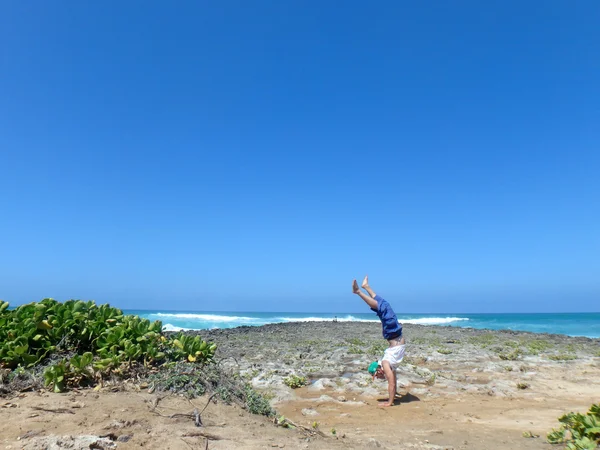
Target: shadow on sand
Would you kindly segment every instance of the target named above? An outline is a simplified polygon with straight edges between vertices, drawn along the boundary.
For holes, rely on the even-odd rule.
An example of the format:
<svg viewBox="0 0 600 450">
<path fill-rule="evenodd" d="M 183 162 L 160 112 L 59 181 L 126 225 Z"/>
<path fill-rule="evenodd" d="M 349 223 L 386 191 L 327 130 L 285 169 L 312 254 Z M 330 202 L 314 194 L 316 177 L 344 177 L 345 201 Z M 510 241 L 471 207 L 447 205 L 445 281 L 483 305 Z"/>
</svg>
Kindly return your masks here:
<svg viewBox="0 0 600 450">
<path fill-rule="evenodd" d="M 409 403 L 417 401 L 420 401 L 420 398 L 414 395 L 409 393 L 404 393 L 406 394 L 397 394 L 394 400 L 394 405 L 398 405 L 404 403 Z M 389 400 L 386 398 L 380 398 L 379 397 L 378 402 L 383 402 Z"/>
</svg>

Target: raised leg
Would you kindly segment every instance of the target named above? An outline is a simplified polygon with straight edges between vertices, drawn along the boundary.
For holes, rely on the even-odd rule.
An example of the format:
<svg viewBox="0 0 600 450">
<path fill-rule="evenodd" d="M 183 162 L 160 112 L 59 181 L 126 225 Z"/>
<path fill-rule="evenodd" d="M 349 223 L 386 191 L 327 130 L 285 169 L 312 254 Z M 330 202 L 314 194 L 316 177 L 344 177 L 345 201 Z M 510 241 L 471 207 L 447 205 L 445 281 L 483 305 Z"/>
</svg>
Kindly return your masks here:
<svg viewBox="0 0 600 450">
<path fill-rule="evenodd" d="M 362 286 L 372 298 L 375 298 L 376 294 L 371 288 L 369 285 L 368 280 L 368 274 L 364 279 L 362 283 Z"/>
<path fill-rule="evenodd" d="M 354 280 L 353 283 L 353 293 L 360 296 L 371 308 L 376 309 L 377 309 L 378 306 L 377 301 L 363 293 L 359 288 L 356 280 Z"/>
</svg>

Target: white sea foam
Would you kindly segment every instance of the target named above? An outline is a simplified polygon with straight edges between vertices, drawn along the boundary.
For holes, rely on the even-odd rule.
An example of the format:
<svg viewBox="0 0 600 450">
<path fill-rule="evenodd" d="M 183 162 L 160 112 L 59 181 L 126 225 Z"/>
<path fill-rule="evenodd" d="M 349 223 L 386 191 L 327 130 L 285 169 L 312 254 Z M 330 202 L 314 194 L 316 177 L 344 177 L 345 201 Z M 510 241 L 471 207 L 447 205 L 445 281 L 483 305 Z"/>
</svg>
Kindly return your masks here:
<svg viewBox="0 0 600 450">
<path fill-rule="evenodd" d="M 262 321 L 264 319 L 248 317 L 232 316 L 210 314 L 179 313 L 178 313 L 157 313 L 152 316 L 176 319 L 180 319 L 195 320 L 213 322 L 244 322 L 242 323 Z"/>
<path fill-rule="evenodd" d="M 187 328 L 175 326 L 171 324 L 165 324 L 163 327 L 163 331 L 172 332 L 183 331 L 187 331 L 194 330 L 191 328 Z"/>
<path fill-rule="evenodd" d="M 326 318 L 322 317 L 308 317 L 300 318 L 284 317 L 280 317 L 275 320 L 286 322 L 330 322 L 334 319 L 331 317 Z M 338 317 L 337 320 L 339 322 L 379 322 L 378 318 L 377 320 L 366 319 L 359 319 L 354 317 L 350 315 L 345 317 Z"/>
<path fill-rule="evenodd" d="M 163 326 L 163 331 L 181 331 L 201 329 L 212 329 L 224 327 L 226 328 L 245 325 L 262 325 L 270 323 L 309 322 L 330 322 L 335 319 L 332 317 L 321 317 L 317 316 L 299 317 L 290 317 L 286 316 L 276 317 L 252 317 L 216 314 L 182 313 L 161 313 L 149 314 L 154 318 L 170 322 Z M 399 323 L 409 324 L 432 325 L 442 325 L 460 321 L 468 321 L 468 318 L 452 317 L 423 317 L 419 318 L 399 318 Z M 348 322 L 379 323 L 379 319 L 363 319 L 351 315 L 337 317 L 337 322 Z M 186 327 L 179 326 L 180 323 Z"/>
<path fill-rule="evenodd" d="M 448 317 L 426 317 L 428 318 L 406 319 L 399 319 L 400 323 L 427 325 L 437 325 L 450 323 L 452 322 L 469 320 L 468 318 Z M 332 318 L 314 317 L 297 318 L 281 317 L 277 319 L 286 322 L 321 322 L 326 321 L 328 322 L 333 320 Z M 350 315 L 345 317 L 338 317 L 337 322 L 355 322 L 378 323 L 380 319 L 360 319 Z"/>
<path fill-rule="evenodd" d="M 427 317 L 429 318 L 407 319 L 399 319 L 399 323 L 417 324 L 426 325 L 436 325 L 445 324 L 458 321 L 468 321 L 468 318 L 448 317 Z"/>
</svg>

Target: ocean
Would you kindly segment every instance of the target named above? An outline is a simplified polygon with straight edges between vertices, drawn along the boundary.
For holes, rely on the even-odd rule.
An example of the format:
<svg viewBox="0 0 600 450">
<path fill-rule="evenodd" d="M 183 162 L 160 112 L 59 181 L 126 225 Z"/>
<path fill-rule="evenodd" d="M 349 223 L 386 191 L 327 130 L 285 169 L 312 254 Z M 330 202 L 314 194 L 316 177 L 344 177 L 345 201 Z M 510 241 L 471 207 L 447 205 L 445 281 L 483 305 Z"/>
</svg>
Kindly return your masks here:
<svg viewBox="0 0 600 450">
<path fill-rule="evenodd" d="M 600 338 L 600 313 L 533 313 L 527 314 L 508 313 L 504 314 L 398 314 L 399 322 L 434 326 L 440 325 L 481 329 L 527 331 L 531 332 L 560 334 Z M 164 329 L 169 331 L 221 328 L 231 328 L 241 326 L 257 326 L 274 323 L 322 321 L 331 321 L 335 319 L 346 322 L 380 322 L 374 313 L 331 314 L 321 313 L 232 312 L 207 312 L 148 310 L 125 310 L 124 312 L 141 316 L 149 319 L 162 321 Z"/>
</svg>

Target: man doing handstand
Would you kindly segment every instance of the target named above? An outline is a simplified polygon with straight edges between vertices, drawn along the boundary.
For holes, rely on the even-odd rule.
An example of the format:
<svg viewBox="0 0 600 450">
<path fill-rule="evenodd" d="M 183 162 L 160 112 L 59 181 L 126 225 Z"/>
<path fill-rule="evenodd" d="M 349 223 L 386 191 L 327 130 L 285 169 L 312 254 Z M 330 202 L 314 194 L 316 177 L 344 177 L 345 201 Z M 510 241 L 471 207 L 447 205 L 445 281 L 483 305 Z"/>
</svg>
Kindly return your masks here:
<svg viewBox="0 0 600 450">
<path fill-rule="evenodd" d="M 373 363 L 369 368 L 369 372 L 376 378 L 382 379 L 386 378 L 388 382 L 388 391 L 389 397 L 387 401 L 380 402 L 378 406 L 387 407 L 392 406 L 396 393 L 396 368 L 403 359 L 405 352 L 405 341 L 402 332 L 402 326 L 398 321 L 397 317 L 393 310 L 387 301 L 375 293 L 368 284 L 368 276 L 366 276 L 362 283 L 362 287 L 369 295 L 364 294 L 360 289 L 356 280 L 353 281 L 353 293 L 359 295 L 377 315 L 381 321 L 383 337 L 388 341 L 389 346 L 385 351 L 381 363 Z"/>
</svg>

